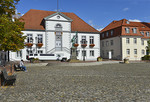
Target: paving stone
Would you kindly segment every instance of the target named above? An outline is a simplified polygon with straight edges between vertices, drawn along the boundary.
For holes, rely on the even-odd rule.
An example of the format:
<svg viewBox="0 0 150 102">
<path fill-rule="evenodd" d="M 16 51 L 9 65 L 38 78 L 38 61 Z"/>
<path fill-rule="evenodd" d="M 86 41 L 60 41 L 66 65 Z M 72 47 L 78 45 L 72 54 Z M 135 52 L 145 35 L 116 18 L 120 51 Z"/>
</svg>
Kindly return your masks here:
<svg viewBox="0 0 150 102">
<path fill-rule="evenodd" d="M 0 90 L 0 100 L 3 102 L 148 102 L 150 99 L 150 64 L 148 63 L 138 63 L 134 64 L 111 64 L 107 65 L 85 66 L 41 66 L 31 66 L 27 68 L 28 72 L 16 72 L 17 76 L 16 86 L 12 87 L 8 86 L 9 87 L 1 87 Z"/>
</svg>

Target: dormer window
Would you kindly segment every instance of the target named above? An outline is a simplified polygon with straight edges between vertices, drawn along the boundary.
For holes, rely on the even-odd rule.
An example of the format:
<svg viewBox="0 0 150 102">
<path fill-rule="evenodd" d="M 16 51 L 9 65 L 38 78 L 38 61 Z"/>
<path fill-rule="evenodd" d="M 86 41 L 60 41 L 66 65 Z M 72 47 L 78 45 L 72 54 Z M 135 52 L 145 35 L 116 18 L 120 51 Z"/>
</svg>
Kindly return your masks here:
<svg viewBox="0 0 150 102">
<path fill-rule="evenodd" d="M 109 36 L 109 32 L 106 32 L 106 36 L 108 37 Z"/>
<path fill-rule="evenodd" d="M 125 32 L 128 33 L 130 33 L 130 28 L 125 28 Z"/>
<path fill-rule="evenodd" d="M 149 37 L 149 32 L 146 32 L 146 36 Z"/>
<path fill-rule="evenodd" d="M 139 32 L 144 36 L 144 32 L 143 31 Z"/>
<path fill-rule="evenodd" d="M 113 36 L 113 30 L 111 30 L 111 36 Z"/>
<path fill-rule="evenodd" d="M 137 28 L 133 28 L 132 31 L 133 29 L 133 33 L 137 33 Z"/>
<path fill-rule="evenodd" d="M 102 33 L 102 38 L 104 38 L 104 33 Z"/>
<path fill-rule="evenodd" d="M 128 24 L 130 24 L 130 22 L 128 21 L 125 22 Z"/>
</svg>

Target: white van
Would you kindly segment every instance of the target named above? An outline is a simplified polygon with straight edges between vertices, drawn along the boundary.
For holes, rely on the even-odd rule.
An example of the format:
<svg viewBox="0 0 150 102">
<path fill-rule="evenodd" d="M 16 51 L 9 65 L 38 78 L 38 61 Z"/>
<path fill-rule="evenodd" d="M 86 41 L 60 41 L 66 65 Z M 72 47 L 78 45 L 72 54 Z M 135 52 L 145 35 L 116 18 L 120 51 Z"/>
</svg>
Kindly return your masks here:
<svg viewBox="0 0 150 102">
<path fill-rule="evenodd" d="M 46 60 L 44 61 L 52 60 L 56 60 L 60 61 L 58 60 L 63 61 L 67 61 L 67 57 L 65 56 L 64 56 L 57 54 L 30 54 L 30 56 L 27 56 L 27 60 L 30 60 L 35 58 L 36 59 L 37 58 L 42 61 L 43 61 Z"/>
</svg>

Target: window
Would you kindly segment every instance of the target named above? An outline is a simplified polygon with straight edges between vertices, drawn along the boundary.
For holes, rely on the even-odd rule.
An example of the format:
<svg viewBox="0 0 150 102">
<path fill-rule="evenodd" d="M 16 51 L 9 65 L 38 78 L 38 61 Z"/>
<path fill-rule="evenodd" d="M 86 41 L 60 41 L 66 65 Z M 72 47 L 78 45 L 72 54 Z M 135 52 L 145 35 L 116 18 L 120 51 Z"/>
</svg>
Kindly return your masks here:
<svg viewBox="0 0 150 102">
<path fill-rule="evenodd" d="M 102 56 L 106 55 L 105 54 L 103 49 L 102 52 Z"/>
<path fill-rule="evenodd" d="M 144 40 L 141 40 L 141 45 L 144 45 Z"/>
<path fill-rule="evenodd" d="M 81 44 L 87 44 L 86 37 L 87 36 L 82 36 Z"/>
<path fill-rule="evenodd" d="M 17 56 L 17 57 L 21 57 L 22 59 L 22 51 L 18 51 L 16 52 Z"/>
<path fill-rule="evenodd" d="M 33 54 L 33 51 L 31 50 L 27 50 L 27 54 L 30 55 L 28 54 Z"/>
<path fill-rule="evenodd" d="M 109 32 L 106 32 L 106 36 L 108 37 L 109 36 Z"/>
<path fill-rule="evenodd" d="M 82 56 L 86 56 L 86 50 L 82 50 Z"/>
<path fill-rule="evenodd" d="M 145 55 L 145 50 L 142 50 L 142 54 Z"/>
<path fill-rule="evenodd" d="M 111 45 L 113 45 L 113 40 L 110 41 Z"/>
<path fill-rule="evenodd" d="M 144 36 L 144 32 L 143 31 L 139 32 Z"/>
<path fill-rule="evenodd" d="M 90 50 L 90 56 L 94 56 L 94 50 Z"/>
<path fill-rule="evenodd" d="M 38 35 L 37 39 L 37 43 L 43 43 L 43 38 L 42 34 L 38 34 L 37 37 Z"/>
<path fill-rule="evenodd" d="M 125 28 L 125 32 L 128 33 L 130 33 L 130 28 Z"/>
<path fill-rule="evenodd" d="M 134 54 L 137 54 L 137 49 L 134 49 Z"/>
<path fill-rule="evenodd" d="M 104 38 L 104 33 L 102 33 L 102 38 Z"/>
<path fill-rule="evenodd" d="M 127 49 L 126 51 L 127 55 L 130 55 L 130 49 Z"/>
<path fill-rule="evenodd" d="M 137 44 L 137 38 L 132 39 L 134 40 L 134 44 Z"/>
<path fill-rule="evenodd" d="M 33 39 L 32 34 L 27 34 L 27 43 L 33 43 Z"/>
<path fill-rule="evenodd" d="M 114 54 L 114 50 L 111 50 L 112 57 Z"/>
<path fill-rule="evenodd" d="M 137 33 L 137 28 L 133 28 L 132 31 L 133 29 L 133 33 Z"/>
<path fill-rule="evenodd" d="M 106 46 L 109 46 L 109 42 L 107 40 L 106 42 Z"/>
<path fill-rule="evenodd" d="M 62 28 L 61 24 L 56 24 L 55 29 L 57 31 L 61 31 L 62 29 Z"/>
<path fill-rule="evenodd" d="M 38 54 L 43 54 L 43 50 L 38 50 Z"/>
<path fill-rule="evenodd" d="M 128 38 L 126 38 L 126 44 L 129 44 L 130 43 L 130 39 Z"/>
<path fill-rule="evenodd" d="M 128 21 L 125 22 L 128 24 L 130 24 L 130 22 Z"/>
<path fill-rule="evenodd" d="M 146 32 L 146 36 L 149 37 L 149 32 Z"/>
<path fill-rule="evenodd" d="M 102 41 L 102 47 L 104 47 L 104 41 Z"/>
<path fill-rule="evenodd" d="M 90 44 L 94 44 L 94 36 L 90 36 Z"/>
<path fill-rule="evenodd" d="M 113 32 L 115 31 L 111 30 L 111 36 L 113 36 Z"/>
</svg>

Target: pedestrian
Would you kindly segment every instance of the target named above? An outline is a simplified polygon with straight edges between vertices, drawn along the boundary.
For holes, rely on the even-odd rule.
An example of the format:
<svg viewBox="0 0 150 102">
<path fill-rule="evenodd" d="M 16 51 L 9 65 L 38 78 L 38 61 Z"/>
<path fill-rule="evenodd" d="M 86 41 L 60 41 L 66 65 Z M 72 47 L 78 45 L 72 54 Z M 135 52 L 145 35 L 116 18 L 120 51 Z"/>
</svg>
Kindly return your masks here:
<svg viewBox="0 0 150 102">
<path fill-rule="evenodd" d="M 27 72 L 26 67 L 24 64 L 24 61 L 22 59 L 20 62 L 20 66 L 23 70 L 23 71 Z"/>
</svg>

